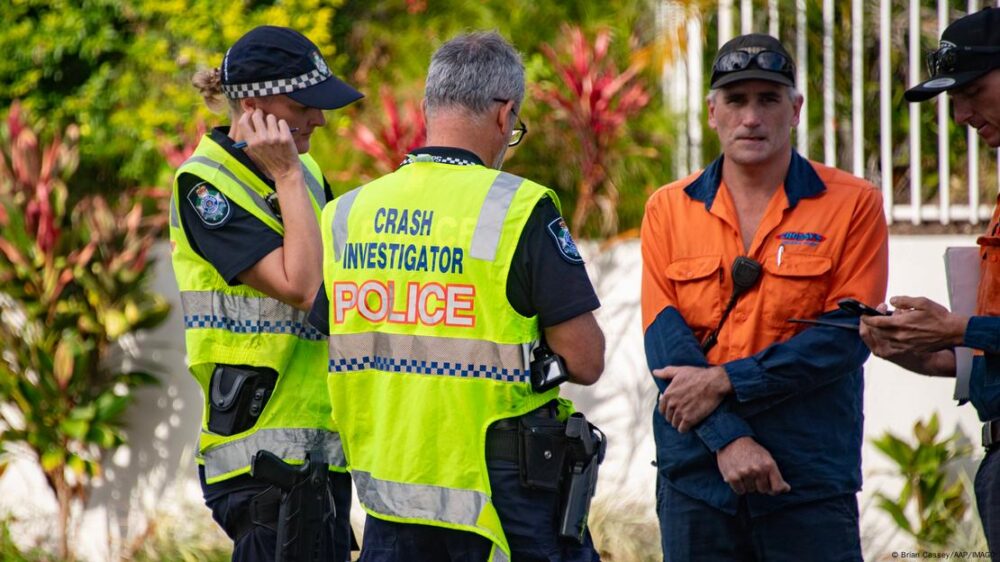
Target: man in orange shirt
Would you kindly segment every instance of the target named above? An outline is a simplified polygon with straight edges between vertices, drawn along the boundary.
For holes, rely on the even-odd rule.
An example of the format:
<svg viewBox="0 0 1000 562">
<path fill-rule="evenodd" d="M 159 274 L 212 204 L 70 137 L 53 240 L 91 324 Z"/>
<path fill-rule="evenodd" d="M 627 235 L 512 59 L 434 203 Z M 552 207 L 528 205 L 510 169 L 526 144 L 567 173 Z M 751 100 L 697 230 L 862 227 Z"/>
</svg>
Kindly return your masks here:
<svg viewBox="0 0 1000 562">
<path fill-rule="evenodd" d="M 857 333 L 857 318 L 837 308 L 842 297 L 875 304 L 884 298 L 887 278 L 887 231 L 879 193 L 872 185 L 847 173 L 806 160 L 791 149 L 790 132 L 798 121 L 803 98 L 795 89 L 794 61 L 777 39 L 753 33 L 733 39 L 722 47 L 714 62 L 708 104 L 709 125 L 718 132 L 723 155 L 703 171 L 659 189 L 648 202 L 642 230 L 643 279 L 642 306 L 647 362 L 662 393 L 653 417 L 658 466 L 657 505 L 665 557 L 669 560 L 861 560 L 856 493 L 861 484 L 862 404 L 862 366 L 869 352 Z M 816 320 L 822 324 L 792 323 L 790 318 Z"/>
</svg>

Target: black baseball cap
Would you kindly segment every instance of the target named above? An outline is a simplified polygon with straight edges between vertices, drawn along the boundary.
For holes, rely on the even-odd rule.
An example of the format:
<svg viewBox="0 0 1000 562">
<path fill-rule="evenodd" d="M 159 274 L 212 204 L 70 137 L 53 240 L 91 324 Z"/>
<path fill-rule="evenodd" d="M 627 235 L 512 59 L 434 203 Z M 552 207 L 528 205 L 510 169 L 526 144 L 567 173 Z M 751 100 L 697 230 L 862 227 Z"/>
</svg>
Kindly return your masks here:
<svg viewBox="0 0 1000 562">
<path fill-rule="evenodd" d="M 740 81 L 753 79 L 770 81 L 795 87 L 795 64 L 791 56 L 778 39 L 766 34 L 753 33 L 735 37 L 724 44 L 719 50 L 713 62 L 710 88 L 713 89 Z M 769 54 L 760 57 L 765 51 Z"/>
<path fill-rule="evenodd" d="M 299 32 L 285 27 L 259 26 L 246 33 L 227 51 L 220 70 L 223 91 L 229 99 L 238 99 L 283 94 L 306 106 L 321 109 L 336 109 L 347 105 L 363 97 L 361 93 L 332 74 L 315 44 Z"/>
<path fill-rule="evenodd" d="M 1000 8 L 992 7 L 965 16 L 951 23 L 942 34 L 938 50 L 927 55 L 931 78 L 911 88 L 904 93 L 905 99 L 910 102 L 920 102 L 934 97 L 942 92 L 962 87 L 993 70 L 1000 67 Z"/>
</svg>

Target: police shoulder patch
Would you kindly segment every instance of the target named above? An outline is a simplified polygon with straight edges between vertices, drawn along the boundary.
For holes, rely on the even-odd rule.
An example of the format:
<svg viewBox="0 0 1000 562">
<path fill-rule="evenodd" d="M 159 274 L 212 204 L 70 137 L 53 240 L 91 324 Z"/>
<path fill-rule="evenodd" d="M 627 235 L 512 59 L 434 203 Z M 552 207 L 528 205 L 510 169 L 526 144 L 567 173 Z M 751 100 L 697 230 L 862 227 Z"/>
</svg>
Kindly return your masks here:
<svg viewBox="0 0 1000 562">
<path fill-rule="evenodd" d="M 551 221 L 547 226 L 547 230 L 555 242 L 560 255 L 567 261 L 572 264 L 583 264 L 584 260 L 580 254 L 568 228 L 563 218 L 560 217 Z"/>
<path fill-rule="evenodd" d="M 228 200 L 217 188 L 206 182 L 202 182 L 191 188 L 186 197 L 206 227 L 212 229 L 221 227 L 231 218 L 231 204 Z"/>
</svg>

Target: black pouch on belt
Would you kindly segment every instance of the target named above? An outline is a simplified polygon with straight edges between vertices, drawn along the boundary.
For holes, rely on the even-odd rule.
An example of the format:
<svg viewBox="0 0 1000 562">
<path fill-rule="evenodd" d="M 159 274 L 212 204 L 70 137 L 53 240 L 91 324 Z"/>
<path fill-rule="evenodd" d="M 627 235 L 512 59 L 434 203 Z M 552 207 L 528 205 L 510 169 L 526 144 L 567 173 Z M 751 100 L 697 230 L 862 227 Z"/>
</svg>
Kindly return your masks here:
<svg viewBox="0 0 1000 562">
<path fill-rule="evenodd" d="M 216 365 L 211 378 L 209 401 L 210 405 L 208 429 L 215 434 L 229 436 L 245 431 L 256 423 L 272 393 L 277 380 L 277 373 L 271 368 L 228 365 Z"/>
<path fill-rule="evenodd" d="M 559 490 L 562 477 L 565 472 L 564 467 L 567 449 L 566 428 L 564 423 L 555 418 L 536 417 L 528 415 L 519 419 L 520 443 L 519 460 L 522 485 L 531 489 L 554 491 Z"/>
</svg>

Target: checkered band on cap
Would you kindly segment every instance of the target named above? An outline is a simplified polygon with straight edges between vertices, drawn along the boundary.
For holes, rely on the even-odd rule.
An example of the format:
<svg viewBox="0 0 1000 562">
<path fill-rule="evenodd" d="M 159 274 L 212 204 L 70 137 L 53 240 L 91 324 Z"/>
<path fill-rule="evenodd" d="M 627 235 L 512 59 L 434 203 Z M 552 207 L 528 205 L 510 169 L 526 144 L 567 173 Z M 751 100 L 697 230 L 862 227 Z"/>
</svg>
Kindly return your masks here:
<svg viewBox="0 0 1000 562">
<path fill-rule="evenodd" d="M 311 87 L 324 81 L 331 76 L 329 72 L 324 73 L 319 69 L 314 69 L 309 72 L 292 78 L 270 80 L 266 81 L 240 84 L 222 85 L 222 90 L 229 99 L 239 99 L 284 94 Z"/>
</svg>

